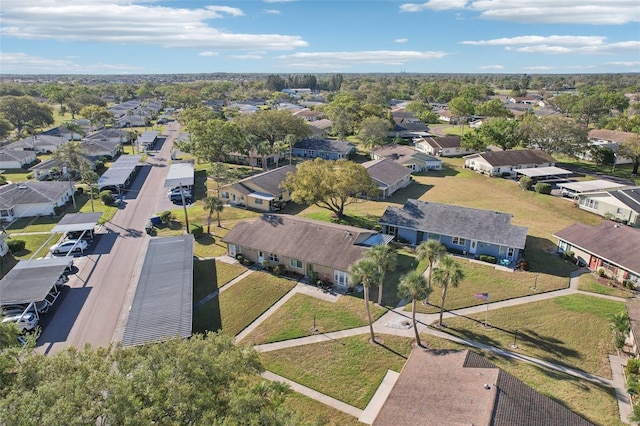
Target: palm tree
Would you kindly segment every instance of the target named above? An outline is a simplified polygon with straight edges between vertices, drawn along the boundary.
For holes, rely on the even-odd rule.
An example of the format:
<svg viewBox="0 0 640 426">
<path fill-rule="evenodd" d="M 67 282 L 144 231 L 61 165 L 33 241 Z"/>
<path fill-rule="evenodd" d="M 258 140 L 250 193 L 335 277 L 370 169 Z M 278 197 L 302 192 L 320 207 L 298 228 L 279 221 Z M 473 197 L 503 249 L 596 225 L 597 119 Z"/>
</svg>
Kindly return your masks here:
<svg viewBox="0 0 640 426">
<path fill-rule="evenodd" d="M 382 305 L 383 285 L 386 272 L 393 271 L 396 269 L 397 263 L 397 255 L 394 249 L 386 245 L 379 245 L 373 247 L 366 253 L 365 257 L 370 259 L 378 265 L 378 270 L 380 274 L 380 279 L 378 283 L 378 305 Z"/>
<path fill-rule="evenodd" d="M 415 334 L 416 342 L 419 347 L 422 347 L 416 321 L 416 308 L 417 300 L 424 299 L 432 292 L 431 288 L 427 287 L 427 282 L 423 274 L 417 271 L 411 271 L 401 278 L 398 288 L 398 293 L 400 297 L 412 297 L 412 316 L 413 326 Z"/>
<path fill-rule="evenodd" d="M 359 283 L 363 285 L 364 291 L 364 298 L 372 342 L 376 342 L 372 322 L 369 303 L 369 289 L 372 284 L 379 282 L 380 277 L 380 273 L 378 270 L 378 266 L 370 259 L 364 258 L 350 266 L 350 271 L 351 279 L 354 284 Z"/>
<path fill-rule="evenodd" d="M 214 211 L 217 213 L 217 217 L 218 227 L 221 227 L 220 217 L 220 213 L 224 208 L 223 202 L 217 197 L 213 196 L 208 196 L 203 199 L 203 206 L 204 210 L 208 212 L 208 216 L 207 231 L 210 235 L 210 230 L 211 218 Z"/>
<path fill-rule="evenodd" d="M 619 349 L 623 349 L 626 337 L 629 333 L 630 329 L 630 320 L 627 312 L 623 311 L 610 317 L 610 322 L 609 324 L 613 334 L 615 346 Z"/>
<path fill-rule="evenodd" d="M 433 273 L 433 280 L 442 287 L 442 293 L 440 309 L 439 324 L 442 328 L 444 326 L 443 321 L 443 314 L 446 297 L 449 286 L 456 288 L 460 282 L 464 279 L 464 272 L 456 261 L 452 258 L 448 256 L 444 256 L 440 260 L 437 267 L 434 268 Z"/>
<path fill-rule="evenodd" d="M 134 144 L 138 139 L 138 134 L 135 130 L 131 130 L 127 132 L 127 142 L 131 145 L 132 149 L 132 153 L 136 154 L 135 153 L 135 148 Z"/>
<path fill-rule="evenodd" d="M 94 200 L 93 191 L 95 183 L 98 181 L 99 177 L 97 173 L 91 169 L 90 165 L 86 162 L 83 162 L 80 167 L 80 181 L 84 184 L 89 185 L 91 207 L 91 211 L 94 212 Z"/>
<path fill-rule="evenodd" d="M 416 247 L 416 258 L 419 262 L 425 259 L 428 259 L 429 265 L 427 279 L 427 285 L 430 290 L 431 286 L 431 276 L 434 266 L 446 253 L 446 247 L 437 240 L 430 239 L 422 242 Z M 428 298 L 426 298 L 424 303 L 428 303 Z"/>
<path fill-rule="evenodd" d="M 67 129 L 70 133 L 70 140 L 75 140 L 74 135 L 76 133 L 80 136 L 84 135 L 83 134 L 83 128 L 79 124 L 72 121 L 68 121 L 70 122 L 66 122 L 60 127 L 63 127 Z"/>
</svg>

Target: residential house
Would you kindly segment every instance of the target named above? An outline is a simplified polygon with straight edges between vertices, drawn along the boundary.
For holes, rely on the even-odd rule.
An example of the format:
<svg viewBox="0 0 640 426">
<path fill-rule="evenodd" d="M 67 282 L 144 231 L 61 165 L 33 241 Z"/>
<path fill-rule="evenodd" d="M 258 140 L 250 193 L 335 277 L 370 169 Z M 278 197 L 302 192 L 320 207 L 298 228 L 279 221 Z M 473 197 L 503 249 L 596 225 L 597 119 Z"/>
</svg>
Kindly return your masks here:
<svg viewBox="0 0 640 426">
<path fill-rule="evenodd" d="M 288 215 L 266 214 L 252 222 L 238 222 L 221 240 L 227 244 L 229 256 L 235 257 L 240 254 L 251 261 L 268 266 L 284 265 L 287 270 L 309 277 L 317 277 L 335 285 L 341 290 L 345 290 L 352 285 L 349 275 L 350 266 L 363 258 L 366 252 L 371 246 L 387 243 L 392 239 L 375 231 Z"/>
<path fill-rule="evenodd" d="M 298 111 L 292 112 L 294 116 L 303 118 L 308 122 L 312 122 L 320 120 L 323 116 L 324 115 L 322 112 L 318 111 L 314 111 L 307 109 L 303 109 Z"/>
<path fill-rule="evenodd" d="M 453 157 L 466 155 L 477 152 L 477 151 L 471 148 L 463 147 L 461 144 L 461 136 L 428 136 L 415 140 L 415 146 L 417 150 L 427 154 L 442 157 Z"/>
<path fill-rule="evenodd" d="M 121 143 L 111 140 L 86 139 L 81 142 L 81 149 L 84 156 L 93 160 L 111 160 L 121 153 Z"/>
<path fill-rule="evenodd" d="M 609 148 L 615 153 L 615 164 L 632 164 L 634 159 L 617 155 L 620 145 L 634 137 L 635 133 L 603 129 L 594 129 L 588 132 L 588 137 L 592 147 Z M 589 151 L 582 154 L 582 158 L 590 160 L 592 155 Z"/>
<path fill-rule="evenodd" d="M 312 138 L 325 139 L 329 136 L 329 132 L 331 131 L 332 122 L 328 119 L 320 119 L 307 123 L 310 125 L 312 132 Z"/>
<path fill-rule="evenodd" d="M 372 160 L 361 164 L 366 168 L 368 173 L 379 190 L 379 198 L 385 199 L 393 195 L 397 190 L 408 186 L 411 182 L 411 169 L 391 160 L 386 158 Z"/>
<path fill-rule="evenodd" d="M 379 222 L 383 228 L 383 232 L 395 236 L 399 241 L 403 241 L 415 246 L 426 240 L 433 239 L 439 241 L 451 251 L 463 254 L 476 255 L 489 255 L 501 259 L 503 265 L 514 265 L 525 247 L 527 235 L 527 228 L 511 224 L 512 214 L 416 200 L 409 198 L 403 207 L 388 206 Z"/>
<path fill-rule="evenodd" d="M 558 241 L 558 252 L 565 254 L 571 252 L 576 259 L 576 263 L 587 267 L 594 272 L 602 271 L 605 275 L 620 282 L 629 281 L 636 286 L 640 286 L 640 251 L 637 244 L 640 240 L 640 229 L 627 226 L 611 221 L 605 221 L 596 226 L 591 226 L 580 223 L 576 223 L 559 231 L 554 234 Z"/>
<path fill-rule="evenodd" d="M 289 172 L 295 173 L 296 167 L 291 165 L 287 165 L 252 176 L 231 184 L 221 187 L 221 198 L 223 202 L 235 206 L 240 206 L 266 212 L 280 210 L 291 199 L 289 192 L 280 186 L 286 176 Z"/>
<path fill-rule="evenodd" d="M 30 150 L 39 153 L 49 154 L 60 148 L 63 144 L 67 142 L 67 139 L 62 137 L 57 136 L 39 135 L 30 136 L 12 143 L 6 146 L 5 149 L 10 150 Z"/>
<path fill-rule="evenodd" d="M 305 139 L 294 143 L 292 150 L 292 156 L 311 159 L 316 158 L 321 158 L 330 160 L 347 159 L 352 158 L 356 150 L 355 145 L 349 142 L 337 140 L 321 139 Z"/>
<path fill-rule="evenodd" d="M 267 154 L 259 154 L 257 150 L 253 149 L 248 153 L 232 152 L 227 153 L 225 161 L 236 164 L 247 165 L 253 167 L 265 168 L 276 167 L 280 162 L 283 157 L 281 152 L 274 152 Z"/>
<path fill-rule="evenodd" d="M 421 122 L 417 122 L 408 120 L 401 120 L 400 122 L 396 121 L 393 129 L 387 132 L 387 136 L 391 137 L 407 139 L 412 139 L 418 137 L 429 136 L 429 129 L 427 125 Z"/>
<path fill-rule="evenodd" d="M 16 169 L 23 168 L 35 162 L 37 159 L 36 153 L 33 151 L 20 151 L 0 150 L 0 169 Z"/>
<path fill-rule="evenodd" d="M 24 182 L 9 184 L 0 187 L 0 220 L 5 221 L 12 221 L 17 218 L 24 217 L 47 216 L 55 214 L 55 208 L 60 207 L 66 204 L 72 196 L 75 190 L 73 183 L 66 182 L 46 181 L 41 181 L 33 180 Z"/>
<path fill-rule="evenodd" d="M 636 186 L 637 187 L 613 188 L 577 194 L 577 204 L 580 209 L 586 210 L 601 216 L 633 227 L 640 228 L 640 187 Z"/>
<path fill-rule="evenodd" d="M 522 150 L 492 151 L 472 154 L 464 157 L 465 163 L 465 167 L 480 173 L 492 176 L 509 176 L 514 177 L 517 169 L 554 166 L 556 161 L 552 156 L 542 150 L 524 149 Z"/>
<path fill-rule="evenodd" d="M 372 157 L 375 160 L 386 158 L 398 163 L 410 169 L 414 172 L 422 172 L 430 170 L 440 170 L 442 167 L 442 160 L 422 153 L 408 146 L 395 144 L 389 144 L 377 148 L 373 150 Z"/>
<path fill-rule="evenodd" d="M 588 426 L 592 424 L 553 399 L 538 392 L 513 376 L 500 369 L 480 355 L 470 350 L 429 350 L 414 348 L 400 373 L 391 374 L 396 379 L 385 401 L 373 422 L 366 422 L 378 426 L 496 425 L 538 426 L 543 425 Z"/>
<path fill-rule="evenodd" d="M 83 141 L 108 141 L 115 142 L 121 144 L 127 141 L 128 132 L 124 130 L 111 128 L 109 129 L 103 129 L 89 134 L 82 138 Z"/>
</svg>

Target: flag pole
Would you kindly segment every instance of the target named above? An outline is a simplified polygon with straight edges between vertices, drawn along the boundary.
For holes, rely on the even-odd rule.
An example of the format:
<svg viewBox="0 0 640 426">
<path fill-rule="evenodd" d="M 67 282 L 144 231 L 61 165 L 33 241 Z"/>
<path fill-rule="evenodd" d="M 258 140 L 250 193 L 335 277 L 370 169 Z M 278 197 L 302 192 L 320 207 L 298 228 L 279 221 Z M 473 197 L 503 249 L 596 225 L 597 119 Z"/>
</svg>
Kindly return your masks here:
<svg viewBox="0 0 640 426">
<path fill-rule="evenodd" d="M 488 307 L 489 299 L 487 296 L 486 303 L 485 321 L 485 327 L 488 327 Z"/>
</svg>

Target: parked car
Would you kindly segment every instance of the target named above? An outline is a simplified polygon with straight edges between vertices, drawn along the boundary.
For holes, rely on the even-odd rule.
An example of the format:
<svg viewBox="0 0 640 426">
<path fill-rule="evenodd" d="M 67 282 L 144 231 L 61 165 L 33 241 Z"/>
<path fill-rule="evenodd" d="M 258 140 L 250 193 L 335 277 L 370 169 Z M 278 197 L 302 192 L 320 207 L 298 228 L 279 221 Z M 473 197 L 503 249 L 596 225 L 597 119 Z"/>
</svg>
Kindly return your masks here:
<svg viewBox="0 0 640 426">
<path fill-rule="evenodd" d="M 38 320 L 37 316 L 33 313 L 28 313 L 24 314 L 19 314 L 11 316 L 8 316 L 2 319 L 3 324 L 14 322 L 17 326 L 20 331 L 30 331 L 34 329 L 38 324 Z"/>
<path fill-rule="evenodd" d="M 1 307 L 3 316 L 8 316 L 17 315 L 23 312 L 27 308 L 29 304 L 16 304 L 14 305 L 9 305 Z M 34 305 L 39 314 L 46 313 L 51 305 L 47 300 L 42 300 L 44 301 L 36 302 Z"/>
<path fill-rule="evenodd" d="M 71 251 L 79 251 L 81 252 L 88 248 L 88 242 L 85 240 L 68 240 L 61 243 L 53 245 L 50 250 L 54 254 L 67 253 Z"/>
<path fill-rule="evenodd" d="M 174 197 L 181 198 L 180 189 L 181 188 L 172 188 L 167 194 L 167 195 L 169 199 L 173 199 Z M 186 188 L 182 188 L 182 194 L 183 192 L 185 198 L 190 198 L 192 197 L 191 192 L 190 190 Z"/>
<path fill-rule="evenodd" d="M 67 240 L 76 240 L 82 238 L 82 239 L 91 241 L 93 238 L 93 231 L 89 230 L 87 231 L 70 231 L 65 233 L 64 235 L 64 239 Z"/>
</svg>

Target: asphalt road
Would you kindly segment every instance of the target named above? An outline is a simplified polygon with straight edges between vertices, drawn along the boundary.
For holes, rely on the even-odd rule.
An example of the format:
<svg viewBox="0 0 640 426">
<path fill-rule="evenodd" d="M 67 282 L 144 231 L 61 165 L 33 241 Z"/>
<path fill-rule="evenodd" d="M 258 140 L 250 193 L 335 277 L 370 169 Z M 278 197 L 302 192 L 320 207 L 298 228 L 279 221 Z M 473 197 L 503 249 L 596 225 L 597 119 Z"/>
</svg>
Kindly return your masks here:
<svg viewBox="0 0 640 426">
<path fill-rule="evenodd" d="M 167 124 L 165 132 L 167 137 L 157 151 L 151 152 L 145 165 L 141 167 L 125 197 L 120 209 L 99 233 L 85 256 L 78 257 L 74 262 L 78 269 L 76 274 L 70 275 L 69 288 L 43 323 L 44 328 L 38 342 L 38 350 L 44 353 L 54 353 L 71 346 L 79 348 L 87 344 L 97 347 L 120 341 L 122 336 L 144 258 L 149 237 L 145 232 L 145 227 L 150 217 L 167 208 L 168 204 L 164 182 L 168 170 L 167 166 L 174 140 L 179 134 L 180 127 L 176 121 Z"/>
</svg>

